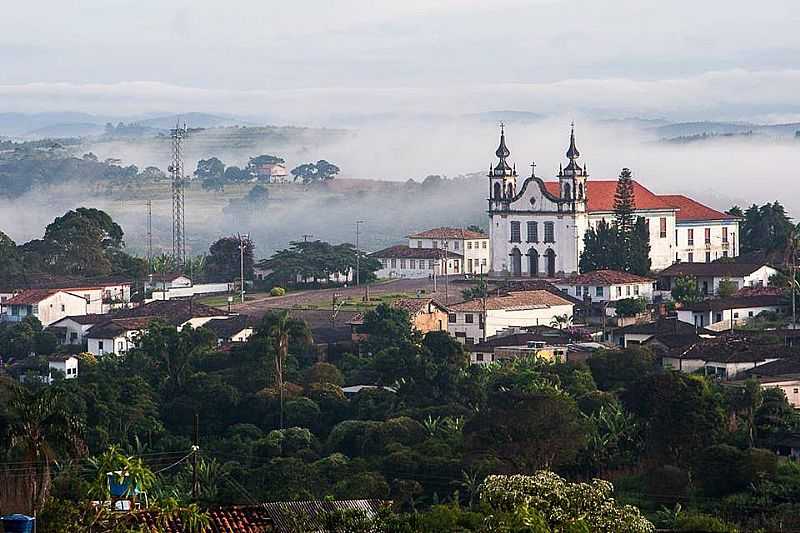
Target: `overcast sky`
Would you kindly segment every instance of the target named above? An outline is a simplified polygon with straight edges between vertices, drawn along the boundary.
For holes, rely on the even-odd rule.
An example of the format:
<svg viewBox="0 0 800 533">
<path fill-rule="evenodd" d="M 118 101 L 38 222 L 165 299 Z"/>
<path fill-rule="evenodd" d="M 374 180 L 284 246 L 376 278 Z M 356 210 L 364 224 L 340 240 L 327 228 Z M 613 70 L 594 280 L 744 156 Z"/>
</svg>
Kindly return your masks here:
<svg viewBox="0 0 800 533">
<path fill-rule="evenodd" d="M 468 113 L 504 109 L 552 113 L 579 111 L 608 116 L 632 115 L 686 119 L 720 118 L 783 121 L 800 119 L 800 0 L 480 0 L 390 0 L 369 2 L 354 0 L 214 0 L 47 0 L 8 4 L 0 19 L 0 111 L 37 111 L 70 110 L 120 114 L 201 111 L 256 115 L 297 122 L 323 120 L 334 115 L 381 113 Z"/>
</svg>

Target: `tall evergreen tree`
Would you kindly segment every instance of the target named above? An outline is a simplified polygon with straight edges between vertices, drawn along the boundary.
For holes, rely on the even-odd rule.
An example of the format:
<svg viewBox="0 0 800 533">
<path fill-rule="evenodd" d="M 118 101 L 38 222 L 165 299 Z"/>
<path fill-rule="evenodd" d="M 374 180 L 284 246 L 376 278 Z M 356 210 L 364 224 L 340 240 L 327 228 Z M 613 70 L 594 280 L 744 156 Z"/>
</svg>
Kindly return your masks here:
<svg viewBox="0 0 800 533">
<path fill-rule="evenodd" d="M 635 220 L 634 214 L 635 208 L 635 197 L 631 171 L 627 168 L 623 168 L 619 176 L 614 199 L 614 207 L 615 223 L 617 230 L 624 239 L 629 239 L 633 231 Z"/>
<path fill-rule="evenodd" d="M 584 235 L 584 249 L 581 255 L 579 263 L 579 268 L 581 272 L 587 272 L 604 269 L 612 269 L 616 270 L 621 268 L 617 234 L 615 228 L 608 224 L 605 220 L 601 220 L 595 228 L 590 227 Z"/>
</svg>

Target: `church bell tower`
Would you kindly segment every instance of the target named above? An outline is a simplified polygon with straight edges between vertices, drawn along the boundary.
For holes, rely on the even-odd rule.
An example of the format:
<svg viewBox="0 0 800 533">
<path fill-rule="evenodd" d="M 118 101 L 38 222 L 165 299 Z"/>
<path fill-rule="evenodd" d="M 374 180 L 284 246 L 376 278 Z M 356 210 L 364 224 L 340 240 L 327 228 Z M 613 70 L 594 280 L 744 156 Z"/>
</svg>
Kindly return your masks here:
<svg viewBox="0 0 800 533">
<path fill-rule="evenodd" d="M 569 200 L 572 211 L 577 212 L 585 212 L 587 199 L 587 185 L 588 171 L 585 165 L 583 169 L 576 160 L 581 156 L 576 146 L 574 127 L 574 122 L 571 129 L 569 148 L 565 154 L 569 161 L 565 168 L 560 168 L 558 176 L 560 189 L 560 197 L 565 200 Z"/>
<path fill-rule="evenodd" d="M 509 166 L 507 160 L 510 155 L 510 151 L 506 145 L 504 130 L 504 124 L 500 123 L 501 130 L 499 145 L 495 153 L 499 161 L 494 167 L 490 166 L 488 175 L 489 181 L 489 212 L 507 210 L 510 202 L 516 194 L 517 190 L 517 182 L 516 184 L 517 173 L 515 167 Z"/>
</svg>

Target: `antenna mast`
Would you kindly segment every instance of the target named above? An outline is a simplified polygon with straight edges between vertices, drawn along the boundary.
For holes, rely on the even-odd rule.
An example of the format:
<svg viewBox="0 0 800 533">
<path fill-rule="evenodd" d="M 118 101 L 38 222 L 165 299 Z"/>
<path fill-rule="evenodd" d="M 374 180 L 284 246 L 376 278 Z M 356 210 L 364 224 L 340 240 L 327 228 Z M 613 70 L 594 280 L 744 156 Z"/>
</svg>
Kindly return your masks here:
<svg viewBox="0 0 800 533">
<path fill-rule="evenodd" d="M 147 231 L 148 249 L 147 253 L 148 269 L 152 268 L 153 253 L 152 248 L 152 200 L 148 198 L 147 202 L 148 216 Z"/>
<path fill-rule="evenodd" d="M 184 207 L 184 188 L 185 182 L 182 147 L 183 141 L 187 135 L 187 130 L 185 124 L 182 128 L 178 125 L 170 131 L 172 143 L 172 157 L 169 169 L 171 177 L 172 187 L 173 216 L 172 223 L 173 248 L 172 253 L 175 262 L 178 267 L 183 267 L 186 262 L 186 241 Z"/>
</svg>

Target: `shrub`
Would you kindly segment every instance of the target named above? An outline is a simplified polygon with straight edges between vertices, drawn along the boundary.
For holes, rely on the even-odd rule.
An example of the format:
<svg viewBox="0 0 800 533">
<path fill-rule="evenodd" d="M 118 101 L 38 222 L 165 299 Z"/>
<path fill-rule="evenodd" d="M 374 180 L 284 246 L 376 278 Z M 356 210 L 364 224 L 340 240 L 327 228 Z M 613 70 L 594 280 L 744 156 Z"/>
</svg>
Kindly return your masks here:
<svg viewBox="0 0 800 533">
<path fill-rule="evenodd" d="M 689 513 L 679 516 L 676 521 L 675 528 L 678 531 L 685 531 L 711 533 L 738 533 L 736 527 L 712 516 L 700 513 Z"/>
<path fill-rule="evenodd" d="M 638 298 L 627 298 L 621 299 L 616 302 L 616 312 L 617 316 L 626 317 L 635 316 L 645 311 L 647 307 L 646 300 L 640 297 Z"/>
<path fill-rule="evenodd" d="M 282 287 L 276 286 L 277 287 L 273 287 L 270 291 L 270 296 L 283 296 L 286 294 L 286 290 Z"/>
</svg>

